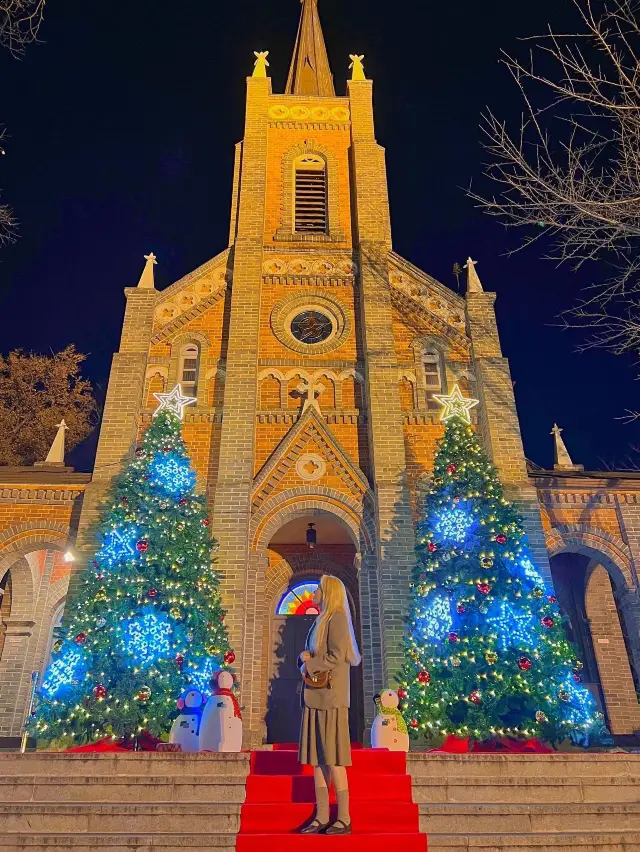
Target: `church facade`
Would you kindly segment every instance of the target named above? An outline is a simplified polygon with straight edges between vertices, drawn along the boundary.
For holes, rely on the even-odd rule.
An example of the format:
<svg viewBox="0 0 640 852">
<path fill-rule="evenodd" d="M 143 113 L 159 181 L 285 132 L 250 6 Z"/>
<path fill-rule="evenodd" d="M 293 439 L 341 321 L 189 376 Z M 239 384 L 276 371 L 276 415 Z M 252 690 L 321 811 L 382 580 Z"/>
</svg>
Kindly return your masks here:
<svg viewBox="0 0 640 852">
<path fill-rule="evenodd" d="M 384 151 L 376 140 L 372 82 L 366 78 L 361 57 L 354 56 L 345 96 L 336 93 L 315 0 L 305 0 L 286 93 L 273 93 L 266 53 L 256 54 L 254 74 L 247 81 L 245 134 L 236 149 L 229 241 L 225 250 L 163 291 L 155 290 L 152 254 L 137 287 L 127 288 L 122 338 L 113 363 L 93 475 L 77 474 L 61 461 L 0 471 L 0 738 L 18 737 L 28 702 L 32 671 L 41 671 L 50 654 L 52 632 L 95 545 L 90 532 L 107 489 L 154 413 L 155 395 L 179 384 L 198 403 L 186 410 L 183 434 L 212 514 L 228 626 L 241 685 L 247 747 L 295 738 L 295 706 L 298 677 L 293 662 L 306 633 L 309 588 L 324 571 L 339 576 L 348 588 L 364 662 L 353 683 L 352 736 L 360 739 L 374 714 L 373 694 L 391 684 L 402 659 L 401 645 L 415 542 L 414 526 L 442 427 L 435 397 L 456 385 L 479 401 L 473 420 L 511 498 L 523 515 L 535 559 L 569 616 L 569 629 L 585 660 L 585 676 L 617 737 L 630 739 L 640 731 L 636 678 L 640 670 L 640 475 L 587 473 L 572 462 L 557 431 L 555 470 L 532 470 L 524 455 L 508 362 L 502 354 L 494 309 L 495 294 L 484 290 L 472 260 L 467 263 L 467 291 L 464 299 L 393 252 Z"/>
</svg>

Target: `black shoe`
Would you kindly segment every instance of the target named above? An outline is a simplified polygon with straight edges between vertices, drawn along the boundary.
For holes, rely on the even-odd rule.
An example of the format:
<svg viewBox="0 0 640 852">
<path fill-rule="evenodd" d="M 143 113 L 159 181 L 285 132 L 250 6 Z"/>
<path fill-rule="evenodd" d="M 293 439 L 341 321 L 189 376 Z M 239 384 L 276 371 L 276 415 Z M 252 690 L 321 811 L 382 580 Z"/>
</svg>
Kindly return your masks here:
<svg viewBox="0 0 640 852">
<path fill-rule="evenodd" d="M 318 834 L 324 832 L 328 827 L 330 823 L 322 823 L 315 817 L 311 822 L 299 830 L 299 834 L 307 835 Z"/>
<path fill-rule="evenodd" d="M 326 829 L 325 834 L 328 835 L 347 835 L 352 833 L 352 828 L 351 823 L 346 824 L 341 820 L 337 819 L 329 828 Z"/>
</svg>

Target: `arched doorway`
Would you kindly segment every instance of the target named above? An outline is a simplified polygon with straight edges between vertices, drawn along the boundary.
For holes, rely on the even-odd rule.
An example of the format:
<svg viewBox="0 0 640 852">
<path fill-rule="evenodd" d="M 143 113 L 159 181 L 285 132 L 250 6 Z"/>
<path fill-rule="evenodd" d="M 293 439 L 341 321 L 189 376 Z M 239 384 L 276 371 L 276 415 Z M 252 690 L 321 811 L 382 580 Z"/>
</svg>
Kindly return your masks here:
<svg viewBox="0 0 640 852">
<path fill-rule="evenodd" d="M 604 555 L 595 553 L 561 552 L 550 559 L 554 585 L 561 609 L 567 617 L 566 628 L 568 638 L 578 647 L 584 667 L 582 678 L 584 685 L 590 689 L 604 715 L 610 730 L 615 734 L 631 734 L 626 729 L 630 715 L 640 716 L 637 705 L 638 679 L 626 617 L 619 604 L 619 597 L 623 589 L 618 587 Z M 614 565 L 613 572 L 623 588 L 624 579 Z"/>
<path fill-rule="evenodd" d="M 327 513 L 299 517 L 283 525 L 273 536 L 268 547 L 267 592 L 265 604 L 269 607 L 267 651 L 268 684 L 265 721 L 267 743 L 293 742 L 298 739 L 301 714 L 301 680 L 297 665 L 298 654 L 304 649 L 306 638 L 315 618 L 315 611 L 310 606 L 310 599 L 323 572 L 337 576 L 345 583 L 357 637 L 360 642 L 361 624 L 360 597 L 358 583 L 356 549 L 349 530 L 335 517 Z M 350 724 L 352 741 L 360 741 L 363 731 L 363 699 L 362 672 L 360 667 L 352 670 Z M 308 524 L 314 524 L 317 540 L 312 548 L 307 542 Z"/>
</svg>

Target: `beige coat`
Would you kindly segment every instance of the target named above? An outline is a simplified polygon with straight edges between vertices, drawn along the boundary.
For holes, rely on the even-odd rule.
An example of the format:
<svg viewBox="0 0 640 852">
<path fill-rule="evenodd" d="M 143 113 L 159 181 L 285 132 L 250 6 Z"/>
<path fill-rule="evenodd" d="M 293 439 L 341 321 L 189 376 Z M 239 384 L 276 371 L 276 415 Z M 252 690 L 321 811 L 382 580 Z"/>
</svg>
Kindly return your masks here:
<svg viewBox="0 0 640 852">
<path fill-rule="evenodd" d="M 307 672 L 312 675 L 331 670 L 331 688 L 315 689 L 304 686 L 304 701 L 307 707 L 319 710 L 326 710 L 336 708 L 348 708 L 350 704 L 350 664 L 347 660 L 347 653 L 350 646 L 350 637 L 348 621 L 344 612 L 337 612 L 329 619 L 324 647 L 319 647 L 315 655 L 305 663 Z M 310 650 L 309 643 L 314 627 L 307 637 L 307 650 Z"/>
</svg>

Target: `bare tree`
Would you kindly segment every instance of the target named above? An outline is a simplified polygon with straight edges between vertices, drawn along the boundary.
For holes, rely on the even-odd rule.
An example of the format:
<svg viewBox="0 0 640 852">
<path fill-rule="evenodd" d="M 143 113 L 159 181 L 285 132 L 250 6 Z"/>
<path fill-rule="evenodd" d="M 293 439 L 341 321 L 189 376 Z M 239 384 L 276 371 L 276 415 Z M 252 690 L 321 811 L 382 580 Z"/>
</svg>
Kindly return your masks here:
<svg viewBox="0 0 640 852">
<path fill-rule="evenodd" d="M 0 45 L 7 47 L 13 54 L 21 54 L 26 46 L 37 39 L 38 31 L 43 17 L 46 0 L 0 0 Z"/>
<path fill-rule="evenodd" d="M 580 16 L 581 32 L 560 35 L 553 32 L 535 39 L 526 62 L 504 54 L 504 61 L 520 91 L 525 105 L 520 125 L 515 131 L 490 111 L 483 116 L 486 149 L 492 156 L 485 173 L 501 187 L 496 197 L 469 193 L 487 213 L 501 219 L 506 225 L 526 230 L 523 246 L 542 240 L 554 259 L 579 267 L 587 261 L 604 261 L 611 273 L 589 287 L 576 305 L 562 317 L 565 324 L 589 330 L 583 348 L 601 346 L 616 354 L 640 352 L 640 4 L 635 0 L 572 0 Z M 640 418 L 640 411 L 628 411 L 628 419 Z"/>
</svg>

